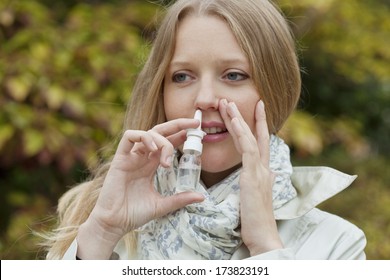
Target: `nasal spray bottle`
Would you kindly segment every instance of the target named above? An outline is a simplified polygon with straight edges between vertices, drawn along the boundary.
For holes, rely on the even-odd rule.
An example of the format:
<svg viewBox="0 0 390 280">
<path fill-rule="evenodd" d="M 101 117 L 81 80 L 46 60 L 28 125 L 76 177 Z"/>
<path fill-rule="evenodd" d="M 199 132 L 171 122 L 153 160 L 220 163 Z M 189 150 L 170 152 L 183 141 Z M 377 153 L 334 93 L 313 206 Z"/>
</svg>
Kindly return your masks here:
<svg viewBox="0 0 390 280">
<path fill-rule="evenodd" d="M 200 177 L 201 167 L 202 141 L 205 134 L 201 129 L 201 124 L 195 129 L 187 129 L 187 138 L 184 143 L 183 150 L 183 154 L 180 159 L 179 163 L 177 192 L 191 191 L 195 191 Z M 200 110 L 196 110 L 194 117 L 196 119 L 201 123 L 202 119 L 202 113 Z"/>
</svg>

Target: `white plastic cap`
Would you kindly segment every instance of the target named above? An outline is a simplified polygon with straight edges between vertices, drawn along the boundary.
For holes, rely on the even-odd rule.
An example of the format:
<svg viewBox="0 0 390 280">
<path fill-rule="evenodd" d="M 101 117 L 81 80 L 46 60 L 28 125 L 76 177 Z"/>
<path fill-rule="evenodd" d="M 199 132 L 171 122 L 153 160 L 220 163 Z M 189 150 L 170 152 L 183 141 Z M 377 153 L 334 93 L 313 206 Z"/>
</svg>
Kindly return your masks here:
<svg viewBox="0 0 390 280">
<path fill-rule="evenodd" d="M 187 138 L 185 142 L 184 141 L 183 152 L 185 152 L 194 151 L 200 155 L 202 152 L 203 145 L 202 144 L 202 140 L 205 134 L 201 129 L 202 116 L 202 112 L 200 110 L 196 110 L 194 117 L 194 119 L 198 119 L 200 123 L 197 129 L 188 129 L 187 132 Z"/>
</svg>

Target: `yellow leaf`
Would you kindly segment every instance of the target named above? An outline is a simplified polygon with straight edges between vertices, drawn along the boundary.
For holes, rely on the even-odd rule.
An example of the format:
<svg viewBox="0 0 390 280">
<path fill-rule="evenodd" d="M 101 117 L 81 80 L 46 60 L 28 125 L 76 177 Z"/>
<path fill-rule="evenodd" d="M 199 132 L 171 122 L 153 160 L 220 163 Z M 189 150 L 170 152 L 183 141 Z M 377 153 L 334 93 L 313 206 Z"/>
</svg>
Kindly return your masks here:
<svg viewBox="0 0 390 280">
<path fill-rule="evenodd" d="M 29 91 L 31 87 L 31 84 L 28 79 L 26 79 L 22 77 L 15 77 L 13 78 L 9 78 L 6 82 L 6 86 L 11 96 L 17 101 L 21 102 L 25 100 L 28 95 Z"/>
<path fill-rule="evenodd" d="M 12 137 L 14 133 L 14 129 L 13 126 L 5 124 L 4 126 L 4 124 L 0 126 L 0 150 L 1 150 L 7 141 Z"/>
<path fill-rule="evenodd" d="M 55 86 L 51 86 L 47 91 L 46 96 L 46 101 L 49 108 L 55 110 L 59 108 L 62 104 L 64 100 L 64 94 L 63 89 L 59 87 L 54 85 Z"/>
<path fill-rule="evenodd" d="M 25 131 L 24 140 L 24 151 L 27 156 L 33 156 L 37 154 L 40 150 L 42 150 L 45 144 L 45 140 L 43 135 L 41 132 L 31 129 L 29 129 Z"/>
<path fill-rule="evenodd" d="M 43 61 L 47 59 L 50 54 L 50 49 L 48 45 L 41 42 L 33 44 L 30 48 L 32 57 L 37 60 L 39 61 Z"/>
<path fill-rule="evenodd" d="M 283 138 L 288 143 L 293 146 L 302 153 L 316 155 L 320 153 L 323 149 L 322 131 L 319 126 L 314 117 L 307 113 L 300 111 L 295 111 L 290 117 L 287 121 L 284 128 L 282 129 L 281 134 Z"/>
</svg>

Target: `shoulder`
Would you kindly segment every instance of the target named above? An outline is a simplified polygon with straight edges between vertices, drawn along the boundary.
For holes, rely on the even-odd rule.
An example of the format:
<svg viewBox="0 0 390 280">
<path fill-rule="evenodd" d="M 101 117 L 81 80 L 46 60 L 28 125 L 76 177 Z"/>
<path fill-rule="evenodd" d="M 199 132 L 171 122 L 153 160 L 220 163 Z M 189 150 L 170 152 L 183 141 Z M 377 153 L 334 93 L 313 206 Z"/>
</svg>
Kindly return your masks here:
<svg viewBox="0 0 390 280">
<path fill-rule="evenodd" d="M 279 223 L 281 235 L 288 245 L 295 248 L 297 258 L 308 259 L 365 259 L 364 249 L 366 245 L 366 239 L 362 230 L 352 223 L 336 215 L 315 208 L 302 216 L 294 219 L 281 221 Z"/>
<path fill-rule="evenodd" d="M 315 208 L 309 212 L 301 218 L 311 226 L 315 226 L 319 229 L 327 233 L 331 233 L 336 235 L 340 235 L 359 236 L 363 234 L 362 230 L 352 223 L 345 219 L 339 216 L 321 210 L 317 208 Z"/>
<path fill-rule="evenodd" d="M 264 260 L 275 259 L 319 260 L 330 260 L 365 259 L 365 253 L 366 239 L 363 232 L 352 223 L 338 216 L 314 208 L 302 216 L 292 219 L 278 221 L 278 227 L 279 233 L 284 245 L 284 249 L 274 250 L 250 258 L 253 259 L 260 259 Z M 242 246 L 232 257 L 236 259 L 245 258 L 249 258 L 249 253 L 246 247 Z"/>
<path fill-rule="evenodd" d="M 349 175 L 328 167 L 294 167 L 294 170 L 291 179 L 293 185 L 297 192 L 297 196 L 292 199 L 275 211 L 275 215 L 276 219 L 281 220 L 291 219 L 301 217 L 313 209 L 322 202 L 334 196 L 349 186 L 350 186 L 357 176 L 353 175 Z"/>
</svg>

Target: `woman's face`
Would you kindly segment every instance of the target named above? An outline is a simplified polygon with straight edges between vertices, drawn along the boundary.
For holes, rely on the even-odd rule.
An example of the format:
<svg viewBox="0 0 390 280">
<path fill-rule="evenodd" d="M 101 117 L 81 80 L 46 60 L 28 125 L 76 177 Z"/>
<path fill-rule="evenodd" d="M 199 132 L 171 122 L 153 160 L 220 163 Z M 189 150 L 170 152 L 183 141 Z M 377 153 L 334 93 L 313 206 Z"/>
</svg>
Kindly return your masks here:
<svg viewBox="0 0 390 280">
<path fill-rule="evenodd" d="M 207 134 L 203 140 L 202 173 L 219 173 L 227 170 L 241 163 L 241 156 L 236 149 L 219 111 L 219 101 L 223 98 L 236 104 L 243 117 L 253 132 L 255 131 L 255 107 L 260 98 L 252 79 L 248 59 L 242 51 L 227 23 L 218 17 L 214 16 L 190 16 L 184 18 L 180 23 L 177 34 L 174 54 L 166 73 L 164 83 L 164 103 L 167 120 L 179 118 L 192 118 L 196 109 L 200 109 L 203 113 L 202 128 Z"/>
</svg>

